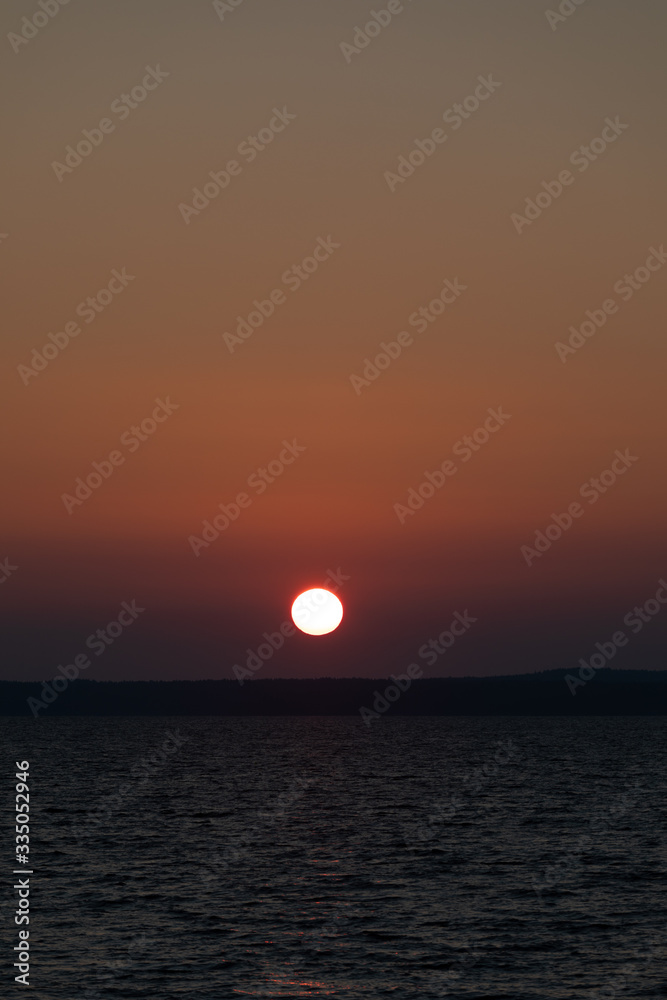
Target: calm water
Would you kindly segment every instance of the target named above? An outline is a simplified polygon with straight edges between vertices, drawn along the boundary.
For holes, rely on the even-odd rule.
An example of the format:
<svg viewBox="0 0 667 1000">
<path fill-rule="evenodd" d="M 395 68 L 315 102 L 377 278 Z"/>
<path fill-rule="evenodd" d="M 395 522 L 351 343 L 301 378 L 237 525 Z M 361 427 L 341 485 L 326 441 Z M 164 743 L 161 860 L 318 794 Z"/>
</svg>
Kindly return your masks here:
<svg viewBox="0 0 667 1000">
<path fill-rule="evenodd" d="M 32 827 L 31 995 L 41 998 L 180 998 L 287 997 L 506 998 L 510 1000 L 667 997 L 667 872 L 664 847 L 666 719 L 397 718 L 384 717 L 371 731 L 354 718 L 208 719 L 2 719 L 5 802 L 12 806 L 14 760 L 29 759 Z M 3 918 L 3 996 L 19 995 L 8 960 L 15 936 L 6 907 Z M 12 854 L 3 852 L 8 887 Z M 12 847 L 3 809 L 3 842 Z"/>
</svg>

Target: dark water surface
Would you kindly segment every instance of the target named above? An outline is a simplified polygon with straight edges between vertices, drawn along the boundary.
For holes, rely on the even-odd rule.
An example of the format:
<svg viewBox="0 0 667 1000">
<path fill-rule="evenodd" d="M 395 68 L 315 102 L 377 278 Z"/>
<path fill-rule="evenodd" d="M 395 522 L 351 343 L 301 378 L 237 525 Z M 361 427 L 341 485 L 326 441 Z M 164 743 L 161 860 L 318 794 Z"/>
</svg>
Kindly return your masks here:
<svg viewBox="0 0 667 1000">
<path fill-rule="evenodd" d="M 30 760 L 31 866 L 31 996 L 52 1000 L 83 998 L 174 998 L 293 997 L 498 998 L 517 1000 L 667 997 L 667 871 L 664 847 L 667 719 L 659 718 L 384 718 L 368 730 L 358 718 L 2 719 L 4 809 L 2 819 L 5 901 L 12 901 L 13 833 L 7 820 L 14 807 L 14 761 Z M 1 997 L 19 995 L 10 958 L 16 939 L 12 908 L 3 907 Z"/>
</svg>

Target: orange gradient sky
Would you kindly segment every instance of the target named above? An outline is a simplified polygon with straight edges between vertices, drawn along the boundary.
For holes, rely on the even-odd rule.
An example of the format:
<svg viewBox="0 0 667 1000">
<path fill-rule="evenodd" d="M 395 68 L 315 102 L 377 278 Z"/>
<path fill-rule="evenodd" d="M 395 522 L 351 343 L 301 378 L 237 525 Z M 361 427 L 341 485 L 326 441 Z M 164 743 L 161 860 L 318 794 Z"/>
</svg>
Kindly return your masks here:
<svg viewBox="0 0 667 1000">
<path fill-rule="evenodd" d="M 92 1 L 65 6 L 16 53 L 7 40 L 0 69 L 5 95 L 0 238 L 5 344 L 2 389 L 5 410 L 3 548 L 13 570 L 0 589 L 6 632 L 3 678 L 44 678 L 82 648 L 87 635 L 114 618 L 121 601 L 136 598 L 147 612 L 95 667 L 97 679 L 232 677 L 231 667 L 288 617 L 292 597 L 340 567 L 345 576 L 343 625 L 322 641 L 297 636 L 264 667 L 263 676 L 388 675 L 465 608 L 479 621 L 430 674 L 487 674 L 570 666 L 654 593 L 664 574 L 664 319 L 666 266 L 625 301 L 613 285 L 665 242 L 664 6 L 656 0 L 587 4 L 552 31 L 542 4 L 414 0 L 348 63 L 339 47 L 385 3 L 246 0 L 221 20 L 211 3 L 114 4 Z M 421 509 L 401 523 L 394 508 L 499 406 L 512 417 Z M 531 567 L 520 551 L 611 462 L 618 448 L 639 458 Z M 25 385 L 19 369 L 124 267 L 133 279 L 53 360 Z M 244 489 L 253 501 L 218 539 L 195 555 L 188 538 Z M 70 515 L 61 497 L 119 446 L 125 461 Z M 186 224 L 178 208 L 234 157 L 243 168 L 208 206 Z M 568 167 L 574 182 L 519 235 L 510 217 Z M 611 297 L 620 308 L 563 364 L 554 346 Z M 349 378 L 404 330 L 415 340 L 359 395 Z M 448 137 L 393 193 L 383 175 L 440 126 Z M 233 354 L 222 337 L 279 287 L 285 300 Z M 52 165 L 107 116 L 115 128 L 61 181 Z M 617 666 L 656 666 L 665 624 L 656 620 L 619 659 Z M 246 481 L 294 439 L 306 450 L 259 496 Z M 445 277 L 467 288 L 422 334 L 407 319 L 439 294 Z M 118 442 L 167 398 L 179 407 L 133 453 Z M 490 74 L 501 85 L 456 129 L 442 117 Z M 270 123 L 276 108 L 297 116 L 249 163 L 238 145 Z M 629 126 L 582 172 L 569 159 L 601 133 L 609 117 Z M 157 66 L 168 76 L 123 119 L 109 108 Z M 283 274 L 311 254 L 319 239 L 340 244 L 296 290 Z M 5 38 L 33 8 L 8 0 L 0 17 Z"/>
</svg>

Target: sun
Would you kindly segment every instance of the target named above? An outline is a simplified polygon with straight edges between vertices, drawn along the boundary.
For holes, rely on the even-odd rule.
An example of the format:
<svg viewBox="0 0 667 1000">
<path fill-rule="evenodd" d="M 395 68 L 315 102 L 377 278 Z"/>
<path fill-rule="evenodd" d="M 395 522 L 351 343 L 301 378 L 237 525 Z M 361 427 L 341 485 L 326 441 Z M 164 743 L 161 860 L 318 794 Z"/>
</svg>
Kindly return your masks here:
<svg viewBox="0 0 667 1000">
<path fill-rule="evenodd" d="M 325 635 L 335 630 L 341 622 L 343 615 L 343 606 L 339 599 L 331 592 L 320 588 L 314 588 L 301 593 L 294 602 L 291 609 L 292 618 L 296 626 L 303 632 L 310 635 Z"/>
</svg>

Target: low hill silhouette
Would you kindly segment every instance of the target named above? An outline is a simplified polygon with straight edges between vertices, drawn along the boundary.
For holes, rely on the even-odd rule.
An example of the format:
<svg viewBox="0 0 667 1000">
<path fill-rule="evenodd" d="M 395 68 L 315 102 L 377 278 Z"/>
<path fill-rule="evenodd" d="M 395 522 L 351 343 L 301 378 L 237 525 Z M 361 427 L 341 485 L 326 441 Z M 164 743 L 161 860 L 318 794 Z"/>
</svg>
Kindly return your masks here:
<svg viewBox="0 0 667 1000">
<path fill-rule="evenodd" d="M 498 677 L 424 678 L 413 680 L 408 690 L 398 693 L 390 678 L 253 679 L 241 685 L 235 680 L 105 682 L 75 679 L 59 693 L 39 682 L 0 682 L 0 716 L 167 716 L 342 715 L 359 716 L 361 707 L 391 716 L 457 715 L 667 715 L 667 671 L 602 669 L 573 692 L 566 681 L 567 671 L 551 670 L 539 673 Z"/>
</svg>

